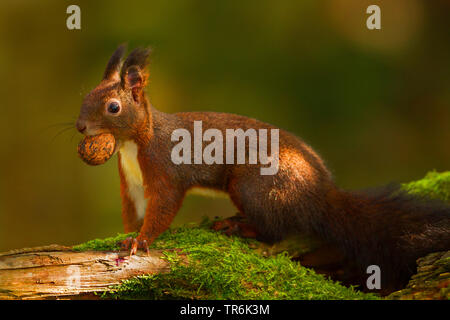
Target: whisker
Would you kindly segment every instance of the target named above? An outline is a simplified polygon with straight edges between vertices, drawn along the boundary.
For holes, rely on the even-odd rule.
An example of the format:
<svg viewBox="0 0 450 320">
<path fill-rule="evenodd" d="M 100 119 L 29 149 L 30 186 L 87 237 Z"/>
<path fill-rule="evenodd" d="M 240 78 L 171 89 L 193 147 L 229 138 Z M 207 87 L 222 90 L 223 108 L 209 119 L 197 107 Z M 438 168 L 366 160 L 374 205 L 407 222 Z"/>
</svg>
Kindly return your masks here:
<svg viewBox="0 0 450 320">
<path fill-rule="evenodd" d="M 43 129 L 47 129 L 60 126 L 74 125 L 74 123 L 72 122 L 62 122 L 60 123 L 52 124 L 43 128 Z"/>
<path fill-rule="evenodd" d="M 77 132 L 75 131 L 72 135 L 70 141 L 71 142 L 72 142 L 74 137 Z"/>
<path fill-rule="evenodd" d="M 75 126 L 71 126 L 67 128 L 65 128 L 61 130 L 51 139 L 50 143 L 51 143 L 59 136 L 65 132 L 69 131 L 67 130 L 75 129 Z"/>
<path fill-rule="evenodd" d="M 57 123 L 49 125 L 45 127 L 37 128 L 32 131 L 34 131 L 36 136 L 40 136 L 44 134 L 50 130 L 54 128 L 64 128 L 75 127 L 74 122 L 60 122 L 62 123 Z"/>
</svg>

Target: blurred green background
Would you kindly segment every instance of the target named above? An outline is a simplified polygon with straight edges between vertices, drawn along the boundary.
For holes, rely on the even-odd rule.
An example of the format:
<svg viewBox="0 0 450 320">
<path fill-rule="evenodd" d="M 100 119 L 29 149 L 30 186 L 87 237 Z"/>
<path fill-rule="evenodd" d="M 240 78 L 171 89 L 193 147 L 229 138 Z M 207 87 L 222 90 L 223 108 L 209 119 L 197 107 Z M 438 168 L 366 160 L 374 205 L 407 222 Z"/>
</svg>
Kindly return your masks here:
<svg viewBox="0 0 450 320">
<path fill-rule="evenodd" d="M 272 123 L 297 134 L 315 148 L 326 161 L 340 186 L 351 189 L 380 185 L 393 181 L 402 182 L 420 178 L 429 170 L 450 170 L 450 1 L 391 0 L 205 1 L 2 1 L 0 5 L 0 147 L 0 250 L 53 243 L 76 244 L 92 238 L 109 236 L 122 231 L 117 160 L 113 159 L 101 167 L 88 167 L 77 157 L 76 147 L 82 136 L 73 129 L 60 133 L 65 127 L 60 123 L 75 121 L 83 98 L 100 80 L 107 60 L 118 44 L 128 42 L 130 48 L 140 45 L 153 46 L 148 93 L 155 107 L 166 112 L 208 110 L 238 113 Z M 189 196 L 174 224 L 200 220 L 202 216 L 231 215 L 236 211 L 227 200 L 207 199 Z M 382 29 L 371 31 L 366 28 L 366 7 L 377 3 L 381 8 Z M 66 7 L 77 3 L 81 8 L 81 30 L 67 30 L 66 25 Z"/>
</svg>

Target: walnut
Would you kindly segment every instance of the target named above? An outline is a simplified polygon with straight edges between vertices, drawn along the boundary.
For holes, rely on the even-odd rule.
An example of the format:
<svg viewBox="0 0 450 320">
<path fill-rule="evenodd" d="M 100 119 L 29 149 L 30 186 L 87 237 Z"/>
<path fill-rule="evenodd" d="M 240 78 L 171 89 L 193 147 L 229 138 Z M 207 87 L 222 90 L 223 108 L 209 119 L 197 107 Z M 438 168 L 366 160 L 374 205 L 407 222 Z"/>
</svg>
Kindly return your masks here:
<svg viewBox="0 0 450 320">
<path fill-rule="evenodd" d="M 78 154 L 83 161 L 90 165 L 99 165 L 105 163 L 113 155 L 115 148 L 115 139 L 113 135 L 105 133 L 93 136 L 87 136 L 79 143 L 78 148 Z"/>
</svg>

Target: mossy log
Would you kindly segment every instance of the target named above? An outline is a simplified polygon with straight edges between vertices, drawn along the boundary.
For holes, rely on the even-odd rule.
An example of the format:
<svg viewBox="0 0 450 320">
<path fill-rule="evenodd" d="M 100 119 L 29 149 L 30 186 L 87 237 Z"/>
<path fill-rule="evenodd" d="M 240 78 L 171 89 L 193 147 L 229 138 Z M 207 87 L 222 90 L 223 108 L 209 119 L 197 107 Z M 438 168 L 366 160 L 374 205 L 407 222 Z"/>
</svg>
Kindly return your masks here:
<svg viewBox="0 0 450 320">
<path fill-rule="evenodd" d="M 96 298 L 95 293 L 107 291 L 110 286 L 119 284 L 122 280 L 144 274 L 163 273 L 169 271 L 168 261 L 161 259 L 163 253 L 158 250 L 150 250 L 148 255 L 144 252 L 140 252 L 136 255 L 129 257 L 129 252 L 124 251 L 110 252 L 90 251 L 80 252 L 72 251 L 70 247 L 53 245 L 49 246 L 15 250 L 0 254 L 0 299 L 51 299 Z"/>
<path fill-rule="evenodd" d="M 118 285 L 124 280 L 130 279 L 140 275 L 159 274 L 170 272 L 170 262 L 164 258 L 163 250 L 150 249 L 148 253 L 141 251 L 130 257 L 129 251 L 98 251 L 112 246 L 112 241 L 107 240 L 105 248 L 97 248 L 97 244 L 105 245 L 104 241 L 94 240 L 85 244 L 73 247 L 57 245 L 18 249 L 0 253 L 0 300 L 67 299 L 98 299 L 104 292 L 108 292 L 113 286 Z M 318 243 L 309 241 L 312 239 L 304 237 L 297 237 L 283 241 L 279 244 L 270 246 L 263 243 L 253 242 L 251 247 L 263 256 L 274 256 L 284 251 L 293 253 L 306 252 L 316 247 Z M 86 251 L 84 246 L 95 249 Z M 312 242 L 314 246 L 308 247 Z"/>
<path fill-rule="evenodd" d="M 105 239 L 97 239 L 72 247 L 55 245 L 14 250 L 0 254 L 0 299 L 97 299 L 101 298 L 114 299 L 222 299 L 373 299 L 377 297 L 364 294 L 353 289 L 344 287 L 291 260 L 291 257 L 284 253 L 275 254 L 286 247 L 268 246 L 256 241 L 226 236 L 212 230 L 206 225 L 180 227 L 169 230 L 159 237 L 148 253 L 139 250 L 135 256 L 129 257 L 129 251 L 120 251 L 117 242 L 135 234 L 123 234 Z M 305 244 L 299 248 L 294 248 L 294 252 L 299 252 L 305 249 Z M 290 244 L 287 249 L 292 250 Z"/>
</svg>

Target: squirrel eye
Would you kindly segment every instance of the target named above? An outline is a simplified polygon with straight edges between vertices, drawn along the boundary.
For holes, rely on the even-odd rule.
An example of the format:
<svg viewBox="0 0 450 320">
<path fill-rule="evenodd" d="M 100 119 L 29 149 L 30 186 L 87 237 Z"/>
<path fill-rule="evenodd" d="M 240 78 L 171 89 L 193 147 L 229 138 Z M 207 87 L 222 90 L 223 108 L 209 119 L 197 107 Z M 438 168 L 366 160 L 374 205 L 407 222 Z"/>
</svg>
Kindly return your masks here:
<svg viewBox="0 0 450 320">
<path fill-rule="evenodd" d="M 107 109 L 108 112 L 114 114 L 118 113 L 120 110 L 120 105 L 118 101 L 113 101 L 109 103 Z"/>
</svg>

